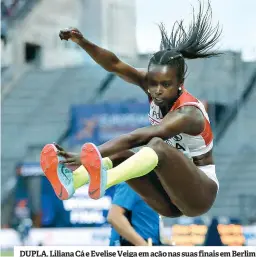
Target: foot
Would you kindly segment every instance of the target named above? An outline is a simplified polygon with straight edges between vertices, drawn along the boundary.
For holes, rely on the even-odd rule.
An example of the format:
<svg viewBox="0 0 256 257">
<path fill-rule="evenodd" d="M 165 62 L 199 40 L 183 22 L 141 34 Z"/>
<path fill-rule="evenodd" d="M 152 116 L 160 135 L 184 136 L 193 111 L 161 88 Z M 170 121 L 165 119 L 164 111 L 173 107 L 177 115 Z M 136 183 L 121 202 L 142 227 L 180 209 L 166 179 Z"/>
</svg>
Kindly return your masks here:
<svg viewBox="0 0 256 257">
<path fill-rule="evenodd" d="M 66 200 L 70 198 L 74 194 L 75 190 L 73 184 L 73 178 L 72 171 L 59 162 L 62 158 L 57 155 L 57 148 L 52 144 L 46 144 L 41 152 L 40 161 L 41 167 L 45 175 L 51 184 L 58 198 L 62 200 Z"/>
<path fill-rule="evenodd" d="M 94 144 L 90 143 L 87 143 L 83 145 L 81 153 L 81 162 L 88 172 L 90 177 L 89 190 L 89 196 L 93 199 L 98 199 L 104 196 L 106 188 L 107 180 L 107 175 L 106 170 L 103 166 L 101 154 L 99 152 L 97 148 Z"/>
</svg>

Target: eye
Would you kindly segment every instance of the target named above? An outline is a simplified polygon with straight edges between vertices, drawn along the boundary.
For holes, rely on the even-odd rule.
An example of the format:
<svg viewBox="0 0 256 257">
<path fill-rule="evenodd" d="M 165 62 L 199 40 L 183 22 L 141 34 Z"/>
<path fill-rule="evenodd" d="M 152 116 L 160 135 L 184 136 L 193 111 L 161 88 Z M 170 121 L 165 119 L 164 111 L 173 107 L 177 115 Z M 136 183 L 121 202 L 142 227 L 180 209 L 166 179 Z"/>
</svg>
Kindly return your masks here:
<svg viewBox="0 0 256 257">
<path fill-rule="evenodd" d="M 165 87 L 168 87 L 172 84 L 169 82 L 164 82 L 161 84 Z"/>
</svg>

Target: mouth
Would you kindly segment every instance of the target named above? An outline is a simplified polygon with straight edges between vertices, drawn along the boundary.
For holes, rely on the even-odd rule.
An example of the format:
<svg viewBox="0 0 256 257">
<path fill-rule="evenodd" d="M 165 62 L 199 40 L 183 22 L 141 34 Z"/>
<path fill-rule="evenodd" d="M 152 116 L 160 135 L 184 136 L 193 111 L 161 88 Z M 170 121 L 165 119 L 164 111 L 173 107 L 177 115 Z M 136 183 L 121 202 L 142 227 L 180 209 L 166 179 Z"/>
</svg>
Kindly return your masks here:
<svg viewBox="0 0 256 257">
<path fill-rule="evenodd" d="M 154 98 L 154 102 L 156 103 L 160 103 L 159 104 L 164 102 L 164 100 L 160 98 L 156 98 L 158 97 Z"/>
</svg>

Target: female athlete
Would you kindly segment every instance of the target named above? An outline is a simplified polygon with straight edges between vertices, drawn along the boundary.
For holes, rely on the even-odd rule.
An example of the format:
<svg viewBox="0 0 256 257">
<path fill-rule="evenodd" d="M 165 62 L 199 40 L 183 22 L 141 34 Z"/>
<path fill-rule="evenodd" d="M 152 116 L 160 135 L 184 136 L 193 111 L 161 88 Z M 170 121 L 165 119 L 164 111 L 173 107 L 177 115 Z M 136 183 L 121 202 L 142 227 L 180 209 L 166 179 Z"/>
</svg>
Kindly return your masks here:
<svg viewBox="0 0 256 257">
<path fill-rule="evenodd" d="M 97 199 L 103 196 L 106 189 L 121 182 L 125 181 L 155 210 L 163 216 L 176 217 L 183 215 L 191 217 L 201 215 L 208 211 L 214 203 L 219 187 L 212 155 L 213 137 L 208 116 L 202 103 L 188 92 L 184 87 L 184 81 L 187 68 L 185 59 L 207 58 L 218 55 L 212 48 L 217 42 L 221 33 L 218 26 L 211 27 L 211 8 L 210 3 L 205 12 L 200 4 L 198 15 L 193 15 L 193 19 L 187 31 L 182 22 L 176 22 L 169 38 L 164 26 L 160 24 L 161 38 L 161 50 L 155 53 L 150 60 L 148 66 L 148 72 L 144 73 L 123 62 L 113 53 L 101 48 L 85 39 L 79 30 L 73 28 L 60 31 L 60 38 L 66 40 L 70 39 L 80 46 L 100 65 L 106 70 L 116 74 L 125 80 L 142 88 L 149 98 L 150 105 L 149 118 L 152 126 L 140 128 L 128 134 L 123 135 L 107 142 L 97 147 L 91 143 L 86 143 L 79 154 L 66 153 L 61 147 L 55 144 L 47 144 L 41 152 L 41 167 L 52 185 L 58 197 L 63 200 L 70 198 L 78 187 L 89 182 L 89 194 L 91 198 Z M 73 172 L 68 168 L 68 164 L 83 165 Z M 143 147 L 136 153 L 129 150 L 139 146 Z"/>
</svg>

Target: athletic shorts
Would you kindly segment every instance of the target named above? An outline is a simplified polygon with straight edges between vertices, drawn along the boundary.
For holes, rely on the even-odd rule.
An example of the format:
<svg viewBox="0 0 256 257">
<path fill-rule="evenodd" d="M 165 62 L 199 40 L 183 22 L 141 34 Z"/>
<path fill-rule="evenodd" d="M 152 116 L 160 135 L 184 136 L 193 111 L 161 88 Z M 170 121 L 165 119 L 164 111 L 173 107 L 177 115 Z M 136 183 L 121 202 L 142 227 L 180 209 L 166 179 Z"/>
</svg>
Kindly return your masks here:
<svg viewBox="0 0 256 257">
<path fill-rule="evenodd" d="M 218 190 L 219 188 L 219 183 L 216 173 L 215 169 L 215 165 L 211 164 L 212 165 L 198 166 L 198 168 L 202 171 L 211 179 L 217 184 Z"/>
</svg>

